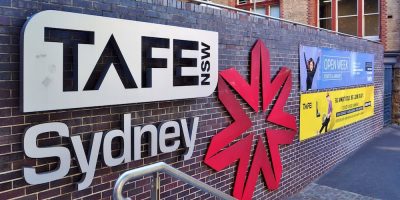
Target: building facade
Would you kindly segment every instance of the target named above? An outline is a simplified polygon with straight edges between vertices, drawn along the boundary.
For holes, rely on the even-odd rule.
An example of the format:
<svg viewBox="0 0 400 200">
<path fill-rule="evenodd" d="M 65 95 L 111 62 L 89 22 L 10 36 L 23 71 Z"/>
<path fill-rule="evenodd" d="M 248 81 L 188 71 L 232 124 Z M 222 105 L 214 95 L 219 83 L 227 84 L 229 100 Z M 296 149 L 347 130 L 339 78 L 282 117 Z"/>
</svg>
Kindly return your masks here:
<svg viewBox="0 0 400 200">
<path fill-rule="evenodd" d="M 44 2 L 46 1 L 0 1 L 0 199 L 112 199 L 113 190 L 116 180 L 122 173 L 158 162 L 163 162 L 227 194 L 250 199 L 284 199 L 299 191 L 372 138 L 378 135 L 383 126 L 383 93 L 384 89 L 383 46 L 379 43 L 346 36 L 274 19 L 266 19 L 226 10 L 173 0 L 117 1 L 112 0 L 96 1 L 89 0 Z M 304 59 L 299 53 L 299 45 L 330 48 L 373 54 L 374 78 L 368 86 L 373 87 L 374 115 L 305 141 L 300 141 L 298 131 L 300 124 L 300 75 L 299 63 Z M 57 82 L 55 87 L 58 92 L 67 95 L 86 90 L 91 94 L 107 88 L 110 93 L 121 91 L 125 92 L 150 87 L 152 74 L 158 82 L 166 77 L 179 77 L 193 75 L 193 71 L 182 74 L 179 70 L 173 73 L 172 68 L 201 64 L 190 59 L 196 49 L 202 54 L 197 58 L 205 64 L 198 71 L 207 71 L 207 62 L 209 47 L 218 61 L 213 66 L 220 77 L 218 85 L 210 94 L 198 97 L 142 101 L 113 104 L 90 105 L 106 97 L 64 98 L 55 99 L 62 102 L 83 105 L 78 107 L 54 108 L 41 94 Z M 168 175 L 160 174 L 160 195 L 162 199 L 214 199 L 214 197 Z M 150 199 L 152 177 L 143 177 L 126 184 L 122 194 L 136 200 Z M 265 7 L 257 11 L 277 16 L 307 17 L 302 19 L 308 23 L 310 15 L 306 5 L 298 5 L 306 12 L 304 16 L 284 9 L 291 6 L 275 1 L 258 4 Z M 91 77 L 91 73 L 85 70 L 96 65 L 94 84 L 74 86 L 76 80 L 76 56 L 80 57 L 78 68 Z M 44 89 L 30 92 L 31 97 L 42 97 L 42 101 L 30 101 L 22 91 L 26 77 Z M 228 135 L 213 144 L 212 140 L 233 124 L 244 123 L 246 129 L 241 125 L 230 130 L 240 134 L 233 138 Z M 168 65 L 171 70 L 166 74 L 161 73 L 166 67 L 161 66 L 152 73 L 142 68 L 138 60 L 155 65 Z M 249 176 L 250 185 L 236 180 L 239 168 L 247 175 L 251 165 L 257 170 Z M 272 144 L 265 130 L 282 131 L 277 138 L 284 140 Z M 32 103 L 33 109 L 39 104 L 50 109 L 25 111 L 23 107 L 24 103 Z M 229 81 L 230 73 L 243 87 L 240 91 Z M 24 67 L 33 65 L 42 69 L 43 73 L 36 72 L 36 68 L 30 69 L 30 73 L 24 74 Z M 135 63 L 131 68 L 139 69 L 139 73 L 128 73 L 127 64 Z M 225 147 L 242 147 L 226 153 L 224 145 L 226 141 L 232 142 Z M 213 38 L 212 45 L 192 42 L 202 38 L 207 42 Z M 148 96 L 169 95 L 165 90 L 160 90 Z M 183 145 L 189 140 L 194 142 L 191 146 L 192 153 L 186 157 L 190 145 Z M 155 54 L 140 45 L 154 45 Z M 114 101 L 127 98 L 116 95 L 108 99 Z M 147 31 L 151 33 L 142 37 L 130 36 Z M 192 40 L 169 39 L 184 35 Z M 44 13 L 52 13 L 50 18 L 37 18 Z M 260 173 L 260 165 L 273 166 Z M 256 147 L 264 148 L 261 160 Z M 260 87 L 271 94 L 259 95 Z M 174 94 L 179 95 L 193 94 L 190 90 Z M 267 69 L 259 83 L 260 70 Z M 48 177 L 47 173 L 54 173 L 61 169 L 61 173 Z M 30 48 L 23 49 L 21 44 L 30 43 Z M 183 137 L 173 131 L 181 128 L 188 132 L 178 131 Z M 347 86 L 339 89 L 353 89 L 358 86 Z M 128 139 L 124 133 L 130 132 L 133 136 Z M 139 84 L 133 84 L 133 80 L 144 80 Z M 44 175 L 36 180 L 32 174 Z M 209 38 L 201 34 L 213 32 Z M 54 126 L 62 129 L 41 129 Z M 174 48 L 190 50 L 184 53 Z M 161 89 L 165 85 L 153 83 Z M 46 22 L 53 26 L 42 27 Z M 65 26 L 77 26 L 67 30 Z M 130 57 L 142 53 L 142 57 Z M 265 149 L 275 153 L 271 156 Z M 133 98 L 142 98 L 143 93 Z M 85 18 L 97 19 L 89 22 Z M 133 26 L 119 26 L 133 23 Z M 128 152 L 133 154 L 122 158 Z M 50 78 L 56 73 L 58 78 Z M 29 57 L 31 62 L 24 61 Z M 110 59 L 114 62 L 111 68 Z M 52 63 L 45 62 L 48 58 Z M 289 132 L 291 137 L 285 137 Z"/>
<path fill-rule="evenodd" d="M 400 123 L 400 87 L 399 71 L 400 61 L 400 15 L 398 11 L 400 8 L 400 2 L 396 0 L 348 0 L 344 1 L 336 0 L 302 0 L 298 1 L 294 0 L 264 0 L 257 1 L 255 5 L 252 0 L 238 0 L 235 2 L 221 0 L 217 2 L 238 8 L 253 11 L 255 7 L 255 12 L 314 26 L 367 39 L 381 42 L 385 48 L 386 83 L 387 87 L 387 91 L 385 97 L 386 110 L 385 111 L 386 115 L 385 119 L 386 123 Z"/>
<path fill-rule="evenodd" d="M 392 74 L 393 79 L 392 96 L 392 115 L 393 123 L 400 124 L 400 62 L 400 16 L 399 12 L 400 6 L 400 1 L 388 0 L 386 4 L 386 13 L 387 17 L 385 21 L 384 20 L 385 25 L 384 25 L 386 33 L 382 33 L 382 37 L 386 38 L 382 41 L 385 41 L 385 66 L 390 75 L 391 69 L 393 69 Z"/>
</svg>

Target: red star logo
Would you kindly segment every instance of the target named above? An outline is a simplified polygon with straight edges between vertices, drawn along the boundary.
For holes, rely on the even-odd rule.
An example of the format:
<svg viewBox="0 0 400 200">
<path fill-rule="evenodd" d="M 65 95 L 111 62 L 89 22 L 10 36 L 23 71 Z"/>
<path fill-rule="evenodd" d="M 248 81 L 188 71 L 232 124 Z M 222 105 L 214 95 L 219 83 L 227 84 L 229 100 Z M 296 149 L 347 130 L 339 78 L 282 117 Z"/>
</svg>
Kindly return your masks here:
<svg viewBox="0 0 400 200">
<path fill-rule="evenodd" d="M 291 70 L 283 66 L 272 82 L 270 74 L 270 58 L 269 51 L 261 40 L 258 40 L 253 48 L 251 52 L 251 61 L 250 84 L 240 75 L 238 71 L 232 68 L 219 72 L 218 95 L 219 99 L 233 118 L 233 122 L 226 128 L 214 136 L 211 141 L 204 160 L 206 164 L 218 172 L 236 161 L 238 163 L 233 192 L 234 197 L 240 199 L 251 199 L 253 195 L 254 190 L 258 177 L 261 171 L 268 189 L 273 190 L 278 188 L 282 173 L 282 165 L 278 146 L 281 144 L 291 144 L 297 131 L 296 120 L 294 116 L 284 112 L 284 106 L 290 93 L 292 82 Z M 230 89 L 228 84 L 247 102 L 254 112 L 258 113 L 259 109 L 259 91 L 260 77 L 262 82 L 262 112 L 265 112 L 275 96 L 279 93 L 274 106 L 265 120 L 286 128 L 282 130 L 266 129 L 266 139 L 268 144 L 271 160 L 268 156 L 266 147 L 261 137 L 251 133 L 246 136 L 237 142 L 232 142 L 247 131 L 253 124 Z M 254 137 L 257 141 L 251 162 L 252 146 Z"/>
</svg>

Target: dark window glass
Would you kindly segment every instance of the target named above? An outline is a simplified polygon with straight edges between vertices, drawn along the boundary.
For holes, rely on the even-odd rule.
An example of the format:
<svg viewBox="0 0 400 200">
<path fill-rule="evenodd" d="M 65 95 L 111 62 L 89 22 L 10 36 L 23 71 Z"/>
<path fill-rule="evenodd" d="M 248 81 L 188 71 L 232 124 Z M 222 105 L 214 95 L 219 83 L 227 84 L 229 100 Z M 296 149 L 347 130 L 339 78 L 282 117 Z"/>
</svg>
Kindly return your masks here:
<svg viewBox="0 0 400 200">
<path fill-rule="evenodd" d="M 378 13 L 379 11 L 379 0 L 364 0 L 364 12 L 365 14 L 374 13 Z"/>
<path fill-rule="evenodd" d="M 322 18 L 326 18 L 331 17 L 331 1 L 329 0 L 319 0 L 319 17 Z"/>
<path fill-rule="evenodd" d="M 332 22 L 331 19 L 321 19 L 320 22 L 320 27 L 322 28 L 331 30 L 332 29 L 331 24 L 332 26 Z"/>
<path fill-rule="evenodd" d="M 351 16 L 353 17 L 342 17 L 338 19 L 338 31 L 344 33 L 346 33 L 352 35 L 357 35 L 357 17 L 355 16 Z"/>
<path fill-rule="evenodd" d="M 342 0 L 338 1 L 338 16 L 355 15 L 357 15 L 357 0 Z"/>
<path fill-rule="evenodd" d="M 365 21 L 365 26 L 364 24 L 365 30 L 365 36 L 378 36 L 379 34 L 379 14 L 375 14 L 373 15 L 367 15 L 364 17 Z"/>
</svg>

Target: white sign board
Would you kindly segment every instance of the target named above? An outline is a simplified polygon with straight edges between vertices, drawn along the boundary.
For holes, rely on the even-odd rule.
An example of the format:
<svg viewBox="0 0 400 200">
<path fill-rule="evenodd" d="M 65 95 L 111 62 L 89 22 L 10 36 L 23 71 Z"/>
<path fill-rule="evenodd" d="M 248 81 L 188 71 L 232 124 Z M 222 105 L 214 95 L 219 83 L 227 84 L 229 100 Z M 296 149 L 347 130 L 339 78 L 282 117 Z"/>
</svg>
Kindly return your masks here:
<svg viewBox="0 0 400 200">
<path fill-rule="evenodd" d="M 202 97 L 212 94 L 217 84 L 218 76 L 218 33 L 209 31 L 155 24 L 119 19 L 57 11 L 44 11 L 35 15 L 26 22 L 22 34 L 22 105 L 23 111 L 28 112 L 111 105 L 179 99 Z M 76 35 L 83 36 L 86 40 L 77 40 Z"/>
</svg>

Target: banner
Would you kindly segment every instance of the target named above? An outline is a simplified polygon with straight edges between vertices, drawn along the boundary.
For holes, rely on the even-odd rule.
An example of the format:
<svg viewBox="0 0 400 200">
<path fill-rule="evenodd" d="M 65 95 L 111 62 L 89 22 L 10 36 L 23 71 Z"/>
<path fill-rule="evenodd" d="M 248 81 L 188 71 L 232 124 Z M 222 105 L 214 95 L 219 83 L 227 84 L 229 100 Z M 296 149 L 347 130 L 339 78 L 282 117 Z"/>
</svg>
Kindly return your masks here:
<svg viewBox="0 0 400 200">
<path fill-rule="evenodd" d="M 374 86 L 365 87 L 323 92 L 302 94 L 300 98 L 300 141 L 315 137 L 319 135 L 353 123 L 374 115 Z"/>
<path fill-rule="evenodd" d="M 335 49 L 304 46 L 300 46 L 300 78 L 301 82 L 300 85 L 301 91 L 313 90 L 348 86 L 373 83 L 374 71 L 374 54 L 354 52 L 337 50 Z"/>
</svg>

